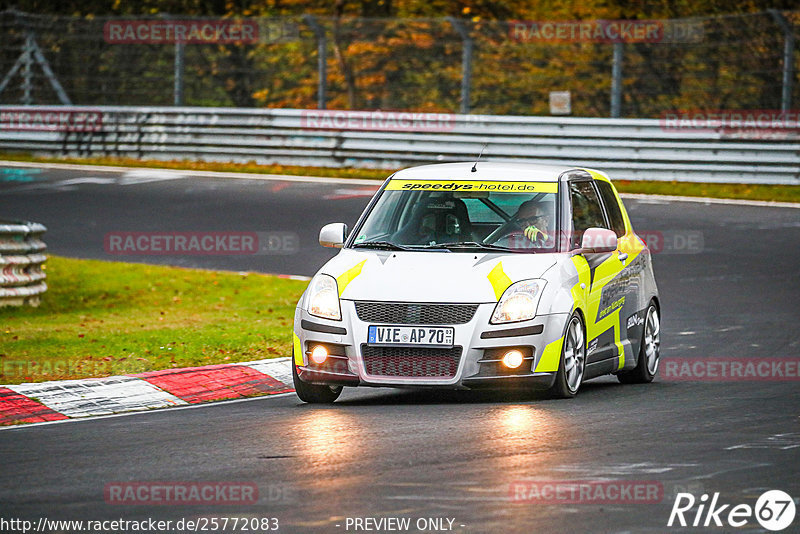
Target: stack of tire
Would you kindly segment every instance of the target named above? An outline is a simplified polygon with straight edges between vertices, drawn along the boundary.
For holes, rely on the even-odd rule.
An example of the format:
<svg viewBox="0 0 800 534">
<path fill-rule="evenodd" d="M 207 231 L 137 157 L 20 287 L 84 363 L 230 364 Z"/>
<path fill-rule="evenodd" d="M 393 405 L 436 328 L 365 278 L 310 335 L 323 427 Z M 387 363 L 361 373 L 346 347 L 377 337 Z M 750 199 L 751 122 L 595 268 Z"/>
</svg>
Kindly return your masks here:
<svg viewBox="0 0 800 534">
<path fill-rule="evenodd" d="M 41 237 L 46 231 L 46 227 L 37 223 L 0 220 L 0 306 L 16 306 L 29 305 L 36 306 L 40 303 L 41 295 L 48 289 L 45 281 L 46 275 L 43 269 L 46 258 L 45 252 L 46 246 Z"/>
</svg>

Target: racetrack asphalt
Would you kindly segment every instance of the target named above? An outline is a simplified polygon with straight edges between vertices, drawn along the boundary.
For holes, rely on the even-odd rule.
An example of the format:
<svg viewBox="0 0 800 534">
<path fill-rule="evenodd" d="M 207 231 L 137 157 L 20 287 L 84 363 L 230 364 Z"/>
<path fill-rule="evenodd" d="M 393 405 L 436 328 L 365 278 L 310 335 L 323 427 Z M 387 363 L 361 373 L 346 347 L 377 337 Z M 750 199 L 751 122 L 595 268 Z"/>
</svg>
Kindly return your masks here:
<svg viewBox="0 0 800 534">
<path fill-rule="evenodd" d="M 732 531 L 732 527 L 666 528 L 676 491 L 719 495 L 720 503 L 754 505 L 760 493 L 775 488 L 800 497 L 799 381 L 766 378 L 737 381 L 682 381 L 660 377 L 651 385 L 621 386 L 612 377 L 587 382 L 575 400 L 547 400 L 535 395 L 436 391 L 346 390 L 336 405 L 325 407 L 303 405 L 293 394 L 250 400 L 0 431 L 0 517 L 37 519 L 196 518 L 201 516 L 277 517 L 281 532 L 355 532 L 347 518 L 384 517 L 451 518 L 457 532 L 597 532 Z M 310 275 L 334 252 L 315 243 L 320 225 L 337 220 L 353 224 L 375 186 L 186 176 L 182 178 L 154 171 L 44 170 L 0 173 L 0 217 L 29 219 L 49 226 L 45 239 L 51 254 L 226 269 Z M 669 244 L 653 255 L 662 301 L 662 366 L 681 357 L 704 362 L 729 358 L 771 358 L 787 361 L 800 358 L 797 330 L 800 296 L 797 271 L 800 240 L 800 209 L 638 199 L 625 201 L 636 231 Z M 174 232 L 215 231 L 296 233 L 298 249 L 284 254 L 209 256 L 117 256 L 103 250 L 106 233 L 125 232 Z M 123 505 L 107 503 L 103 492 L 108 484 L 133 481 L 201 481 L 254 483 L 259 489 L 258 503 L 250 505 Z M 657 482 L 664 492 L 656 503 L 535 501 L 514 499 L 514 488 L 531 481 Z M 752 518 L 738 532 L 763 532 Z M 786 532 L 797 531 L 798 518 Z"/>
</svg>

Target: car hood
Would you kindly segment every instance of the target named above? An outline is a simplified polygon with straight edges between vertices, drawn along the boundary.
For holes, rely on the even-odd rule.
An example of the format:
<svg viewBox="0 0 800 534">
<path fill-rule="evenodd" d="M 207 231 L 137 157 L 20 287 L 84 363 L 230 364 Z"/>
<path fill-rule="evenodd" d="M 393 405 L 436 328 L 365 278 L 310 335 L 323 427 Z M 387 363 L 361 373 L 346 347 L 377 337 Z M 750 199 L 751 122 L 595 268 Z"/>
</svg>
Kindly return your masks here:
<svg viewBox="0 0 800 534">
<path fill-rule="evenodd" d="M 557 254 L 526 254 L 468 253 L 385 251 L 343 249 L 338 255 L 330 260 L 319 272 L 336 277 L 341 298 L 348 300 L 401 301 L 410 302 L 440 302 L 483 303 L 497 302 L 505 289 L 516 281 L 540 277 L 557 262 Z"/>
</svg>

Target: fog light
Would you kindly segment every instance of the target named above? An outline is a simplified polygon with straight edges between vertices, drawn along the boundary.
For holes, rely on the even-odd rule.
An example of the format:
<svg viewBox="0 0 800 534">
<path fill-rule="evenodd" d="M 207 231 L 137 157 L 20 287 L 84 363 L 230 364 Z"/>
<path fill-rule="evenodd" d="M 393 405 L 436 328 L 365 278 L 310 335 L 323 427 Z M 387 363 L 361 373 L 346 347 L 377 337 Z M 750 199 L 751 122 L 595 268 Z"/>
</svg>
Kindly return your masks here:
<svg viewBox="0 0 800 534">
<path fill-rule="evenodd" d="M 326 348 L 321 345 L 317 345 L 312 349 L 310 357 L 313 362 L 319 365 L 323 364 L 326 360 L 328 356 L 328 352 Z"/>
<path fill-rule="evenodd" d="M 511 350 L 506 352 L 502 359 L 502 363 L 507 367 L 511 369 L 515 369 L 519 367 L 523 362 L 524 358 L 522 353 L 518 350 Z"/>
</svg>

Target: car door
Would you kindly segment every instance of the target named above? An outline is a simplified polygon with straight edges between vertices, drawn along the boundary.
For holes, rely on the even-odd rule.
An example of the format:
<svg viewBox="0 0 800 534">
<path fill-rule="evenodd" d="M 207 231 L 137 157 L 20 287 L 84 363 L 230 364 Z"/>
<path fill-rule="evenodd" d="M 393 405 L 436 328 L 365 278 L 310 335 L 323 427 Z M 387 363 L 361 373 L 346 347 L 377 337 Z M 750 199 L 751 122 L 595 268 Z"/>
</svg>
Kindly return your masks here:
<svg viewBox="0 0 800 534">
<path fill-rule="evenodd" d="M 599 253 L 582 253 L 573 257 L 573 262 L 581 275 L 583 296 L 584 307 L 583 311 L 587 335 L 587 374 L 601 373 L 618 368 L 624 360 L 624 343 L 626 339 L 620 325 L 620 312 L 625 300 L 618 282 L 623 265 L 619 258 L 619 249 L 613 252 Z M 573 232 L 571 242 L 573 249 L 580 248 L 583 234 L 589 228 L 594 227 L 612 229 L 599 196 L 597 187 L 592 179 L 580 179 L 569 182 Z M 605 362 L 601 367 L 592 368 L 592 364 L 599 364 Z M 613 360 L 621 356 L 619 363 Z"/>
<path fill-rule="evenodd" d="M 640 254 L 644 248 L 643 244 L 630 226 L 626 227 L 624 209 L 610 182 L 596 178 L 595 183 L 606 212 L 607 219 L 618 238 L 617 257 L 620 261 L 621 270 L 614 283 L 615 289 L 624 301 L 619 314 L 620 322 L 621 339 L 624 351 L 620 364 L 630 368 L 634 362 L 633 355 L 638 354 L 643 332 L 646 309 L 649 299 L 644 293 L 645 283 L 645 270 L 648 260 L 647 255 Z"/>
</svg>

